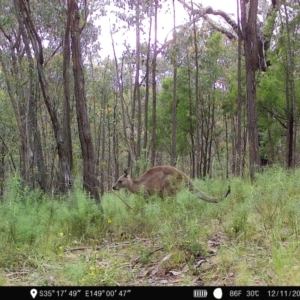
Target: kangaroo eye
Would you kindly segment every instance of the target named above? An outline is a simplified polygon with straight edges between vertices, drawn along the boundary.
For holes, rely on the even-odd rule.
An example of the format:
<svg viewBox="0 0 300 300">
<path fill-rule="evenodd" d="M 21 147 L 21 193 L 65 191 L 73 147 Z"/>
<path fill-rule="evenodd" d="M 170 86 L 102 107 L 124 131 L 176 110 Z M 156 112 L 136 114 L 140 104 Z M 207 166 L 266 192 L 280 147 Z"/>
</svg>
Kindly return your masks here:
<svg viewBox="0 0 300 300">
<path fill-rule="evenodd" d="M 121 179 L 120 181 L 119 179 L 118 183 L 122 183 Z"/>
</svg>

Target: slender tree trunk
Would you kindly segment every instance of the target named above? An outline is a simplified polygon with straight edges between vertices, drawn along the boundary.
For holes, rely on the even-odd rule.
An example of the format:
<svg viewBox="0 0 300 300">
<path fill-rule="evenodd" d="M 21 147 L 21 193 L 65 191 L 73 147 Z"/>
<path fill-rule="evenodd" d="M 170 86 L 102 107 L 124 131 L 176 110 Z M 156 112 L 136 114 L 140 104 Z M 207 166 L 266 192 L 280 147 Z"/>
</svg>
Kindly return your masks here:
<svg viewBox="0 0 300 300">
<path fill-rule="evenodd" d="M 2 137 L 1 139 L 0 146 L 0 202 L 3 198 L 4 190 L 5 172 L 5 158 L 7 151 L 6 147 Z"/>
<path fill-rule="evenodd" d="M 26 161 L 30 159 L 26 157 L 28 153 L 26 150 L 26 136 L 21 116 L 18 106 L 18 102 L 15 95 L 14 91 L 13 84 L 10 79 L 11 78 L 10 71 L 7 66 L 7 64 L 0 50 L 0 60 L 2 68 L 3 73 L 5 77 L 5 79 L 7 90 L 11 103 L 13 109 L 14 115 L 17 125 L 20 143 L 19 151 L 20 161 L 20 170 L 21 176 L 23 180 L 27 181 Z M 12 62 L 13 66 L 11 72 L 13 72 L 15 78 L 18 78 L 18 69 L 16 65 L 17 63 L 17 59 L 14 52 L 14 49 L 12 49 L 11 54 Z M 21 94 L 20 96 L 17 88 L 16 94 L 21 98 Z"/>
<path fill-rule="evenodd" d="M 71 126 L 71 122 L 70 115 L 71 117 L 70 92 L 70 59 L 71 55 L 70 44 L 70 34 L 71 16 L 67 13 L 67 19 L 65 29 L 63 47 L 63 86 L 64 90 L 63 113 L 63 118 L 62 122 L 64 130 L 65 139 L 66 155 L 66 159 L 70 169 L 69 179 L 69 185 L 72 186 L 73 184 L 72 172 L 73 166 L 73 154 L 72 147 Z"/>
<path fill-rule="evenodd" d="M 215 124 L 215 102 L 214 98 L 215 96 L 213 95 L 212 103 L 209 106 L 211 107 L 210 112 L 211 110 L 210 117 L 210 124 L 209 135 L 209 139 L 208 144 L 209 142 L 208 149 L 208 157 L 207 155 L 208 163 L 208 173 L 212 178 L 212 161 L 213 159 L 212 154 L 213 156 L 212 150 L 212 146 L 214 138 L 213 136 Z"/>
<path fill-rule="evenodd" d="M 57 146 L 60 165 L 60 191 L 66 191 L 70 186 L 71 171 L 68 158 L 69 156 L 68 149 L 66 148 L 65 139 L 66 141 L 64 129 L 59 122 L 56 110 L 53 103 L 49 93 L 49 87 L 44 71 L 44 65 L 43 48 L 41 39 L 37 32 L 32 20 L 30 10 L 27 6 L 27 2 L 20 0 L 14 0 L 15 8 L 18 13 L 19 24 L 24 24 L 32 46 L 36 61 L 39 80 L 43 96 L 48 112 L 50 116 L 54 134 Z"/>
<path fill-rule="evenodd" d="M 191 79 L 190 58 L 188 54 L 188 90 L 189 110 L 189 121 L 190 119 L 189 126 L 189 133 L 191 142 L 190 161 L 190 176 L 191 178 L 195 178 L 195 143 L 194 134 L 193 117 L 195 113 L 194 110 L 194 106 L 193 104 L 194 102 L 192 98 L 192 86 Z"/>
<path fill-rule="evenodd" d="M 289 24 L 289 17 L 286 5 L 286 1 L 282 4 L 284 5 L 285 17 L 285 23 L 287 35 L 287 46 L 286 69 L 286 112 L 287 118 L 286 141 L 286 162 L 287 168 L 293 168 L 295 165 L 295 151 L 296 147 L 295 132 L 295 120 L 296 120 L 295 116 L 297 116 L 296 111 L 296 97 L 295 93 L 294 70 L 294 61 L 291 46 L 291 42 Z"/>
<path fill-rule="evenodd" d="M 177 78 L 177 59 L 176 40 L 177 36 L 176 29 L 176 21 L 175 1 L 173 0 L 173 52 L 172 56 L 173 72 L 173 97 L 172 118 L 172 129 L 171 150 L 171 166 L 175 166 L 176 165 L 177 153 L 176 137 L 177 129 Z"/>
<path fill-rule="evenodd" d="M 152 63 L 152 101 L 153 99 L 152 108 L 152 131 L 151 140 L 152 144 L 151 151 L 151 159 L 150 157 L 151 166 L 155 166 L 156 152 L 156 104 L 157 100 L 156 91 L 156 78 L 157 56 L 157 22 L 158 4 L 158 0 L 154 0 L 154 6 L 155 4 L 154 13 L 154 45 Z"/>
<path fill-rule="evenodd" d="M 119 71 L 119 67 L 118 62 L 116 55 L 112 32 L 110 29 L 110 32 L 112 43 L 115 65 L 116 69 L 117 87 L 117 95 L 121 101 L 122 115 L 122 121 L 124 137 L 126 144 L 128 148 L 129 155 L 129 159 L 127 167 L 130 168 L 133 163 L 135 163 L 135 158 L 133 150 L 129 140 L 126 128 L 127 128 L 126 121 L 125 101 L 124 97 L 123 88 L 123 83 L 121 79 L 120 72 L 122 75 L 123 66 L 121 67 L 121 71 Z"/>
<path fill-rule="evenodd" d="M 33 74 L 35 74 L 34 69 L 34 64 L 32 59 L 28 43 L 26 46 L 27 50 L 26 50 L 28 58 L 30 71 L 29 72 L 29 87 L 27 99 L 26 116 L 26 128 L 27 146 L 26 148 L 28 152 L 27 156 L 29 160 L 29 182 L 32 187 L 35 188 L 37 183 L 39 188 L 46 192 L 47 188 L 47 183 L 46 170 L 42 148 L 40 133 L 38 124 L 37 119 L 37 102 L 38 100 L 34 82 Z"/>
<path fill-rule="evenodd" d="M 91 134 L 87 110 L 86 101 L 85 87 L 82 57 L 80 38 L 83 27 L 79 27 L 80 19 L 80 15 L 78 6 L 76 0 L 70 0 L 68 9 L 71 16 L 71 39 L 72 59 L 73 65 L 74 85 L 76 105 L 77 119 L 79 135 L 83 159 L 83 187 L 98 203 L 100 200 L 99 192 L 98 190 L 99 184 L 97 176 L 95 154 Z"/>
<path fill-rule="evenodd" d="M 195 110 L 196 120 L 195 125 L 196 129 L 195 146 L 196 149 L 195 154 L 195 164 L 196 174 L 195 172 L 196 177 L 200 177 L 201 175 L 201 140 L 200 142 L 201 136 L 201 132 L 200 134 L 201 129 L 201 125 L 200 121 L 201 117 L 200 109 L 201 109 L 199 93 L 199 67 L 198 58 L 199 60 L 198 53 L 198 45 L 197 30 L 195 18 L 195 17 L 194 13 L 192 16 L 193 26 L 193 37 L 195 56 Z M 193 2 L 191 2 L 192 6 L 193 9 Z"/>
<path fill-rule="evenodd" d="M 142 121 L 142 109 L 140 91 L 140 62 L 141 58 L 140 43 L 140 6 L 141 8 L 140 0 L 136 1 L 136 18 L 135 22 L 136 30 L 136 66 L 135 64 L 136 69 L 135 73 L 134 90 L 134 96 L 133 94 L 134 104 L 138 103 L 137 104 L 137 113 L 134 107 L 133 112 L 133 116 L 137 116 L 133 118 L 132 124 L 135 124 L 135 119 L 137 119 L 137 136 L 136 151 L 135 151 L 137 160 L 139 157 L 140 159 L 141 151 L 141 143 Z M 132 134 L 134 134 L 134 125 L 133 125 L 133 129 Z"/>
<path fill-rule="evenodd" d="M 106 108 L 104 102 L 101 106 L 100 121 L 101 126 L 100 124 L 99 141 L 99 145 L 101 142 L 101 148 L 100 167 L 99 165 L 100 171 L 100 190 L 101 196 L 104 192 L 105 188 L 105 164 L 104 166 L 105 159 L 105 155 L 107 143 L 106 126 L 110 122 L 107 122 L 106 112 Z M 108 152 L 109 154 L 110 156 L 110 152 Z"/>
<path fill-rule="evenodd" d="M 231 140 L 232 150 L 231 148 L 232 154 L 232 158 L 231 171 L 235 176 L 237 173 L 237 152 L 237 138 L 236 121 L 235 115 L 230 112 L 231 126 L 231 130 L 232 134 L 231 136 Z"/>
<path fill-rule="evenodd" d="M 144 136 L 143 147 L 146 151 L 148 147 L 148 123 L 149 117 L 148 113 L 149 105 L 149 99 L 150 79 L 150 69 L 151 71 L 150 62 L 150 56 L 151 42 L 152 22 L 152 11 L 150 12 L 149 23 L 149 30 L 148 43 L 147 52 L 146 63 L 145 92 L 145 96 L 144 117 Z M 145 153 L 145 157 L 147 157 L 147 150 Z M 152 10 L 151 6 L 150 7 Z"/>
<path fill-rule="evenodd" d="M 115 178 L 119 178 L 120 174 L 119 173 L 120 170 L 119 165 L 119 141 L 117 128 L 116 121 L 113 128 L 113 146 L 114 160 Z M 114 120 L 117 120 L 117 102 L 114 106 L 113 115 L 114 113 Z"/>
<path fill-rule="evenodd" d="M 237 110 L 237 122 L 236 145 L 235 158 L 236 158 L 234 162 L 235 166 L 234 174 L 237 176 L 241 176 L 242 174 L 242 78 L 241 74 L 242 48 L 242 36 L 241 31 L 239 35 L 238 33 L 238 79 L 237 77 L 238 85 L 238 89 Z M 240 15 L 239 10 L 239 0 L 237 0 L 237 15 L 239 16 Z M 238 16 L 238 28 L 239 31 L 241 27 L 240 24 L 240 18 Z"/>
<path fill-rule="evenodd" d="M 225 130 L 225 136 L 226 152 L 226 179 L 228 179 L 229 173 L 229 145 L 228 141 L 229 141 L 228 129 L 227 118 L 225 114 L 224 118 Z M 232 143 L 232 147 L 234 144 L 235 143 Z M 234 123 L 234 122 L 235 121 L 231 122 Z M 233 117 L 232 118 L 233 120 Z"/>
</svg>

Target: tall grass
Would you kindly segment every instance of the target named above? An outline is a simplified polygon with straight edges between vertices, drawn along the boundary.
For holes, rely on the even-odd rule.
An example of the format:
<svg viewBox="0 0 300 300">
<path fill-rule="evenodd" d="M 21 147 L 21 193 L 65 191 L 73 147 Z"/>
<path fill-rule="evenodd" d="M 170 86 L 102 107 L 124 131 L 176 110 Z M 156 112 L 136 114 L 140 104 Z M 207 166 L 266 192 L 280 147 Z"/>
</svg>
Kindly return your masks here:
<svg viewBox="0 0 300 300">
<path fill-rule="evenodd" d="M 273 167 L 258 175 L 252 184 L 235 177 L 231 179 L 231 196 L 217 204 L 203 202 L 187 190 L 182 190 L 176 197 L 162 200 L 154 196 L 146 200 L 142 195 L 132 195 L 122 191 L 117 194 L 107 192 L 102 198 L 102 210 L 77 187 L 64 196 L 46 196 L 37 190 L 33 191 L 21 185 L 17 175 L 8 181 L 4 199 L 0 206 L 0 268 L 36 268 L 42 273 L 47 273 L 44 266 L 46 261 L 54 268 L 59 280 L 56 284 L 103 284 L 107 285 L 122 284 L 132 284 L 145 273 L 144 269 L 156 263 L 166 272 L 170 270 L 184 273 L 182 284 L 189 284 L 194 276 L 201 276 L 205 285 L 225 284 L 240 285 L 294 285 L 300 282 L 299 235 L 300 210 L 299 206 L 300 192 L 298 181 L 300 170 L 288 172 L 282 168 Z M 214 180 L 196 180 L 194 184 L 211 196 L 222 196 L 226 190 L 225 182 Z M 84 247 L 80 255 L 72 250 L 65 251 L 78 246 Z M 138 265 L 133 270 L 130 266 L 133 261 Z M 48 284 L 41 280 L 36 284 Z M 207 263 L 196 263 L 204 259 Z M 148 282 L 145 274 L 144 284 Z"/>
<path fill-rule="evenodd" d="M 26 253 L 37 253 L 50 255 L 59 253 L 61 248 L 67 246 L 73 239 L 82 240 L 87 240 L 96 236 L 102 233 L 103 216 L 100 211 L 99 207 L 90 200 L 81 190 L 76 188 L 67 195 L 62 197 L 57 197 L 50 198 L 38 190 L 31 190 L 19 184 L 20 181 L 16 176 L 8 182 L 4 200 L 1 204 L 0 215 L 0 250 L 2 254 L 0 258 L 0 266 L 5 267 L 14 267 L 19 264 L 19 258 Z"/>
</svg>

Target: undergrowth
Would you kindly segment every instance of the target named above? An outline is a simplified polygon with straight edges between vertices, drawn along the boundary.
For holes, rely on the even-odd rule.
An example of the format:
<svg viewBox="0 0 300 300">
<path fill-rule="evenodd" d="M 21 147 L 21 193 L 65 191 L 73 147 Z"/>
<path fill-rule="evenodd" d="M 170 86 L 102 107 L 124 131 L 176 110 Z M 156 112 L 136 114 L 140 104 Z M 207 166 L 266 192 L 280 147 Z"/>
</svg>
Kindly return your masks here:
<svg viewBox="0 0 300 300">
<path fill-rule="evenodd" d="M 102 198 L 101 204 L 104 211 L 78 187 L 63 196 L 48 196 L 37 190 L 31 190 L 23 186 L 17 176 L 13 177 L 8 181 L 4 198 L 0 205 L 0 270 L 0 285 L 30 284 L 45 285 L 49 284 L 62 285 L 150 285 L 154 284 L 154 278 L 165 278 L 164 284 L 171 284 L 176 276 L 181 279 L 174 282 L 183 285 L 191 285 L 200 274 L 201 280 L 197 285 L 297 285 L 300 281 L 299 243 L 300 199 L 300 188 L 298 184 L 299 170 L 288 172 L 282 168 L 273 167 L 258 175 L 252 183 L 234 177 L 230 180 L 231 194 L 228 198 L 217 204 L 205 202 L 186 190 L 182 190 L 176 197 L 163 200 L 155 196 L 146 199 L 141 195 L 132 195 L 122 191 L 117 194 L 107 192 Z M 194 184 L 211 196 L 219 196 L 225 193 L 227 185 L 221 180 L 196 180 Z M 33 270 L 30 276 L 11 276 L 13 270 Z"/>
</svg>

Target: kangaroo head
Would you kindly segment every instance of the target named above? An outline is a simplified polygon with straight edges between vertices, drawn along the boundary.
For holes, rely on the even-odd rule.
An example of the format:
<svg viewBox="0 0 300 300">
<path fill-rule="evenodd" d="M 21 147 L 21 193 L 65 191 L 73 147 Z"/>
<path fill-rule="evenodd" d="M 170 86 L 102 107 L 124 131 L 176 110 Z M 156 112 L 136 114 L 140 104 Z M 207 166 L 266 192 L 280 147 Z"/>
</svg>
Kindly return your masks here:
<svg viewBox="0 0 300 300">
<path fill-rule="evenodd" d="M 116 182 L 113 186 L 113 190 L 120 190 L 122 188 L 128 188 L 131 182 L 131 178 L 130 175 L 129 175 L 127 170 L 125 170 L 124 173 L 124 175 L 120 176 Z"/>
</svg>

